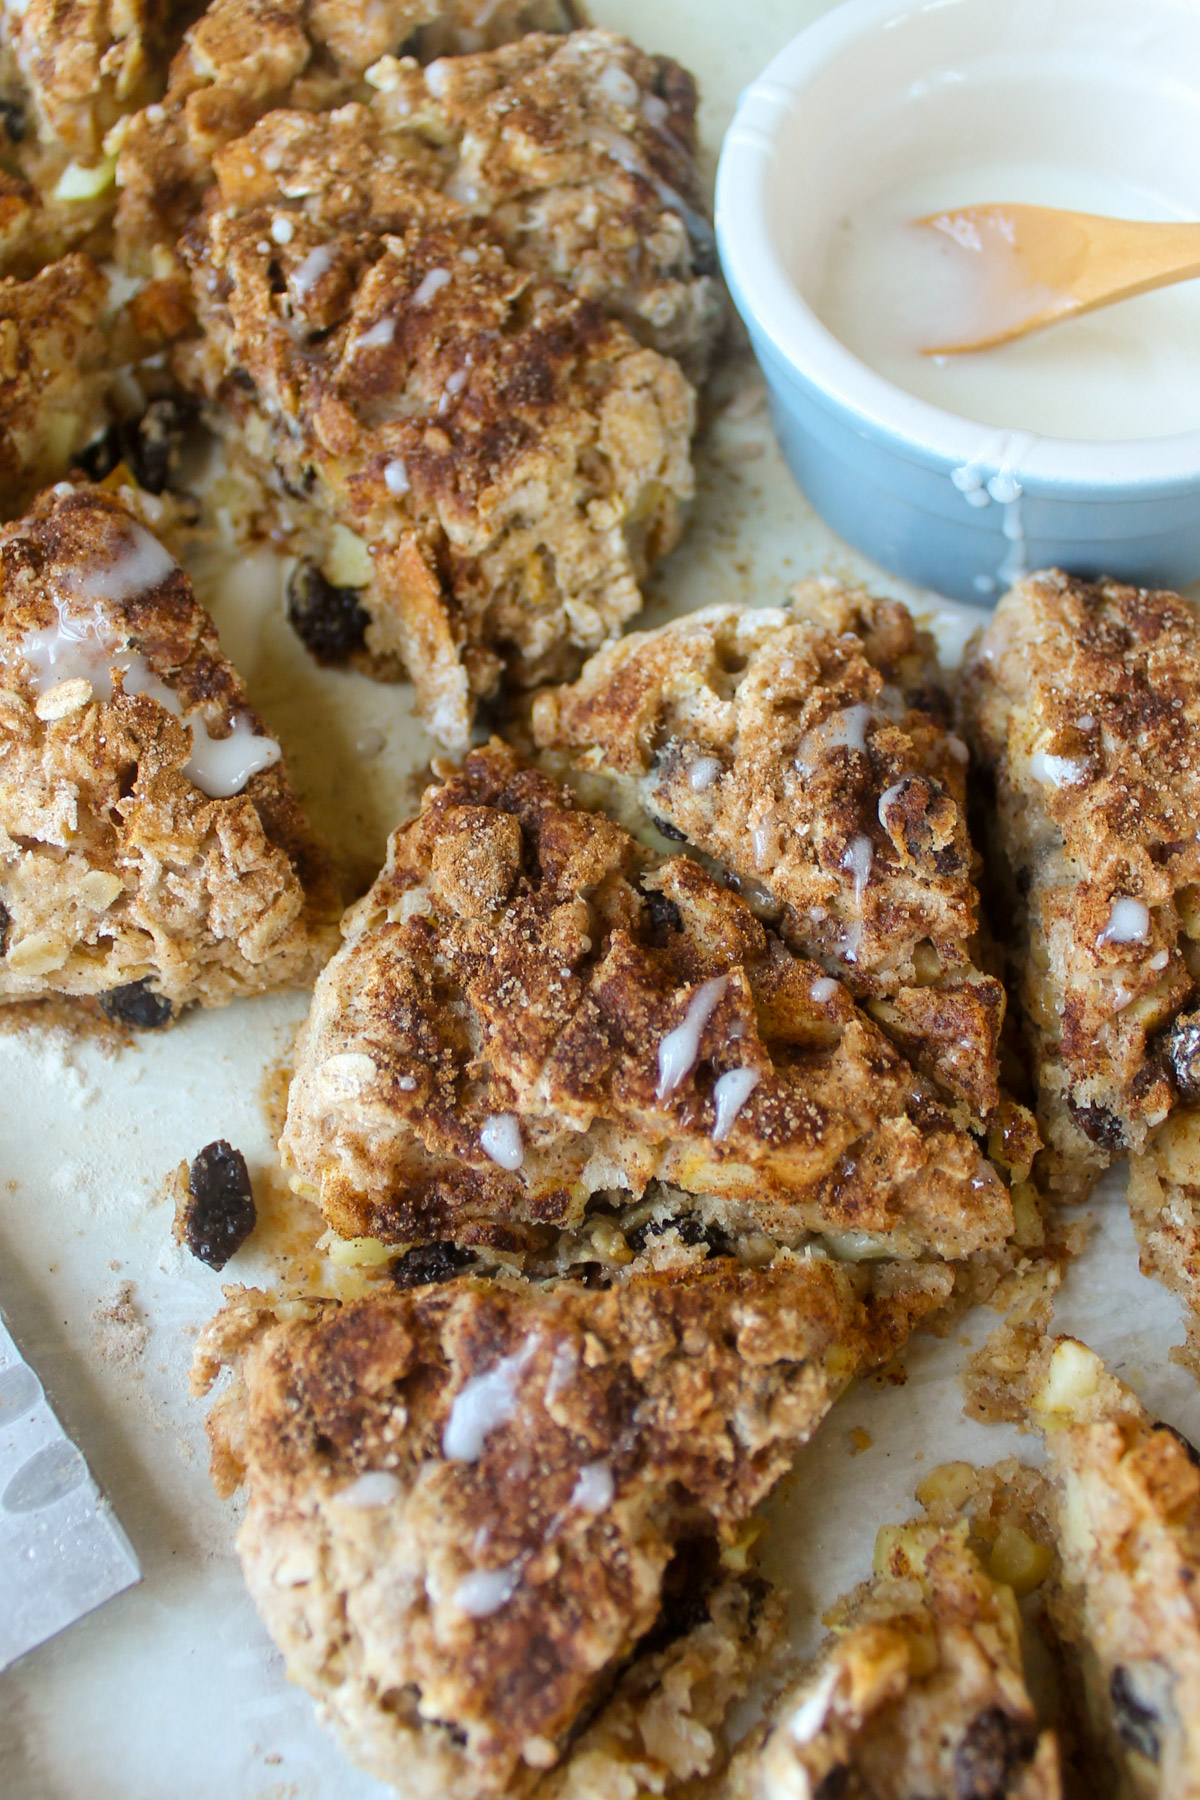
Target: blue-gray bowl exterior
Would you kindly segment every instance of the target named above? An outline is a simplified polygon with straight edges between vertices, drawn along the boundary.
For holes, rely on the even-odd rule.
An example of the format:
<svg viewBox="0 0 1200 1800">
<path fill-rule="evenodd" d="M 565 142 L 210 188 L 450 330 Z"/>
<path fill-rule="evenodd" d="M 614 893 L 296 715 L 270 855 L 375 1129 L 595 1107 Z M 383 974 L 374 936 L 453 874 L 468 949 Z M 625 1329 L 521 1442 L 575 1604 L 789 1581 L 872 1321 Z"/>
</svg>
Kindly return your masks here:
<svg viewBox="0 0 1200 1800">
<path fill-rule="evenodd" d="M 1011 572 L 1013 544 L 1004 534 L 1005 508 L 997 503 L 972 507 L 950 479 L 955 464 L 845 408 L 782 356 L 760 331 L 735 295 L 768 386 L 773 424 L 788 466 L 812 505 L 842 538 L 890 571 L 936 592 L 978 605 L 996 599 L 1009 583 L 999 572 L 1006 563 Z M 1018 472 L 1023 489 L 1020 505 L 1023 565 L 1030 570 L 1054 566 L 1082 576 L 1110 575 L 1137 585 L 1180 587 L 1200 577 L 1200 478 L 1168 484 L 1128 484 L 1103 490 L 1041 481 Z M 984 464 L 985 478 L 998 472 Z"/>
</svg>

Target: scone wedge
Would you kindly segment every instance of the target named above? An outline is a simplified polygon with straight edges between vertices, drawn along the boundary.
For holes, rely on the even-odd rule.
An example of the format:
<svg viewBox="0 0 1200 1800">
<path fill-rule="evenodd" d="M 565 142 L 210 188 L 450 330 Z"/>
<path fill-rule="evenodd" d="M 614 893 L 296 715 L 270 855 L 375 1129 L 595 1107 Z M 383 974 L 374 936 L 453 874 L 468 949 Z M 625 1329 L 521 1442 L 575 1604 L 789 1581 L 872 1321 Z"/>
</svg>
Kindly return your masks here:
<svg viewBox="0 0 1200 1800">
<path fill-rule="evenodd" d="M 998 1046 L 1005 1005 L 1002 985 L 978 967 L 978 895 L 965 811 L 967 748 L 951 730 L 934 648 L 903 605 L 814 580 L 797 586 L 783 607 L 715 606 L 651 631 L 628 635 L 593 658 L 575 684 L 536 697 L 531 731 L 549 763 L 588 794 L 602 794 L 631 830 L 686 841 L 735 880 L 743 894 L 792 948 L 838 978 L 971 1121 L 983 1121 L 999 1107 Z"/>
<path fill-rule="evenodd" d="M 215 1477 L 226 1491 L 243 1480 L 249 1495 L 238 1545 L 250 1590 L 294 1677 L 318 1697 L 356 1759 L 409 1795 L 656 1795 L 715 1766 L 719 1718 L 764 1647 L 760 1584 L 744 1579 L 744 1524 L 855 1371 L 886 1359 L 938 1296 L 937 1280 L 874 1284 L 869 1271 L 784 1253 L 755 1270 L 724 1256 L 701 1268 L 629 1277 L 606 1287 L 467 1276 L 348 1303 L 237 1297 L 204 1333 L 197 1355 L 201 1385 L 227 1363 L 236 1377 L 211 1414 Z"/>
<path fill-rule="evenodd" d="M 96 999 L 109 1015 L 133 1025 L 162 1026 L 188 1004 L 218 1005 L 235 996 L 311 980 L 329 947 L 338 900 L 282 767 L 280 749 L 257 718 L 184 572 L 138 516 L 138 495 L 64 483 L 42 495 L 28 515 L 0 532 L 0 1002 L 55 996 Z"/>
<path fill-rule="evenodd" d="M 823 967 L 796 955 L 735 894 L 688 856 L 662 857 L 496 741 L 440 774 L 415 818 L 392 835 L 384 872 L 343 921 L 344 946 L 323 973 L 299 1040 L 281 1151 L 298 1190 L 319 1203 L 337 1233 L 401 1246 L 447 1240 L 545 1268 L 589 1254 L 621 1266 L 680 1214 L 696 1235 L 798 1247 L 816 1235 L 834 1255 L 964 1259 L 1001 1250 L 1012 1232 L 1013 1206 L 1006 1183 L 931 1088 Z"/>
<path fill-rule="evenodd" d="M 476 707 L 501 689 L 567 677 L 641 607 L 641 579 L 677 539 L 692 486 L 693 391 L 677 360 L 652 347 L 656 332 L 699 349 L 713 334 L 711 277 L 696 273 L 675 183 L 690 179 L 693 90 L 685 77 L 655 93 L 662 66 L 611 34 L 542 37 L 422 70 L 396 63 L 378 99 L 319 114 L 276 110 L 216 156 L 217 189 L 182 245 L 203 337 L 177 353 L 180 379 L 207 402 L 240 473 L 262 485 L 263 505 L 302 558 L 290 599 L 293 623 L 315 653 L 387 677 L 409 671 L 424 721 L 445 746 L 465 748 Z M 555 199 L 561 219 L 543 232 L 528 221 Z"/>
<path fill-rule="evenodd" d="M 1188 1037 L 1200 970 L 1200 623 L 1194 607 L 1176 594 L 1080 580 L 1052 571 L 1023 579 L 1001 602 L 964 669 L 963 710 L 966 731 L 995 793 L 990 831 L 1002 854 L 995 876 L 997 918 L 1004 921 L 1038 1089 L 1040 1121 L 1056 1159 L 1058 1184 L 1078 1193 L 1122 1151 L 1139 1151 L 1181 1097 L 1192 1098 Z"/>
<path fill-rule="evenodd" d="M 737 1753 L 728 1775 L 729 1800 L 813 1800 L 835 1794 L 875 1800 L 1060 1800 L 1059 1751 L 1052 1732 L 1040 1729 L 1023 1670 L 1020 1618 L 1013 1589 L 992 1578 L 967 1542 L 967 1521 L 942 1526 L 920 1519 L 879 1532 L 873 1577 L 840 1602 L 827 1617 L 835 1632 L 813 1663 L 773 1706 L 768 1720 Z"/>
</svg>

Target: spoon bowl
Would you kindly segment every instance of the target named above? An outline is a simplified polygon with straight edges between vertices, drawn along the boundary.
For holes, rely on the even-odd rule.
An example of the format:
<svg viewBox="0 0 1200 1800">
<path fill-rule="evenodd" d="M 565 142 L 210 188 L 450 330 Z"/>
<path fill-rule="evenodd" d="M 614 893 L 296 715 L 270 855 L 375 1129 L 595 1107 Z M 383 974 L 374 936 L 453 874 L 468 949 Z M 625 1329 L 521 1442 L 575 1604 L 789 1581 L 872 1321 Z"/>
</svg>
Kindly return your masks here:
<svg viewBox="0 0 1200 1800">
<path fill-rule="evenodd" d="M 1027 204 L 998 203 L 939 212 L 912 222 L 948 236 L 965 257 L 980 258 L 986 278 L 986 318 L 971 337 L 924 348 L 928 356 L 956 355 L 986 349 L 1130 297 L 1200 275 L 1200 222 L 1164 223 L 1128 220 Z"/>
</svg>

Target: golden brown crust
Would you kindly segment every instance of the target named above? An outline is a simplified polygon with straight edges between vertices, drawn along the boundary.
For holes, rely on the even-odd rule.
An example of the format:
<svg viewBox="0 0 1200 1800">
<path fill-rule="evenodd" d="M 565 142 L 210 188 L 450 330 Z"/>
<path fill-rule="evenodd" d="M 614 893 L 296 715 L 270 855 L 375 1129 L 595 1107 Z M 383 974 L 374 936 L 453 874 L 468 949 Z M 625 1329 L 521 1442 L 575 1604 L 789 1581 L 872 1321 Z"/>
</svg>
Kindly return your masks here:
<svg viewBox="0 0 1200 1800">
<path fill-rule="evenodd" d="M 1182 1800 L 1200 1788 L 1200 1458 L 1179 1434 L 1153 1421 L 1129 1388 L 1106 1371 L 1096 1355 L 1072 1339 L 1057 1339 L 1043 1358 L 1044 1377 L 1033 1401 L 1033 1416 L 1044 1432 L 1051 1490 L 1045 1505 L 1062 1569 L 1050 1598 L 1055 1629 L 1079 1660 L 1093 1726 L 1104 1744 L 1104 1762 L 1119 1767 L 1123 1793 L 1145 1800 Z"/>
<path fill-rule="evenodd" d="M 393 835 L 384 872 L 343 923 L 346 945 L 322 975 L 299 1046 L 281 1151 L 339 1232 L 401 1242 L 452 1237 L 467 1241 L 503 1222 L 517 1251 L 542 1227 L 580 1231 L 589 1199 L 607 1190 L 634 1200 L 655 1180 L 704 1198 L 723 1227 L 797 1242 L 810 1231 L 850 1235 L 886 1254 L 958 1256 L 1000 1247 L 1011 1231 L 1010 1196 L 975 1144 L 846 992 L 765 930 L 744 902 L 687 857 L 659 858 L 495 741 L 427 791 L 420 815 Z M 726 1093 L 723 1135 L 716 1138 L 720 1081 Z"/>
<path fill-rule="evenodd" d="M 173 63 L 162 101 L 140 111 L 123 134 L 117 166 L 121 192 L 117 219 L 118 255 L 125 266 L 144 271 L 172 255 L 176 239 L 197 214 L 213 179 L 213 156 L 270 110 L 283 106 L 317 111 L 369 96 L 362 78 L 369 65 L 405 46 L 427 59 L 447 51 L 483 48 L 530 30 L 551 32 L 571 28 L 581 17 L 575 0 L 377 0 L 369 9 L 340 0 L 213 0 L 190 30 Z"/>
<path fill-rule="evenodd" d="M 691 492 L 692 391 L 674 362 L 642 348 L 595 304 L 517 268 L 463 206 L 416 179 L 408 160 L 388 149 L 368 108 L 350 105 L 324 116 L 276 112 L 218 158 L 218 205 L 188 251 L 205 342 L 179 357 L 184 379 L 216 403 L 234 458 L 275 487 L 280 522 L 328 569 L 351 548 L 362 567 L 350 580 L 366 613 L 369 666 L 385 674 L 407 664 L 425 720 L 444 744 L 465 745 L 476 699 L 495 691 L 502 672 L 524 684 L 567 672 L 641 606 L 639 577 L 679 534 L 681 505 Z"/>
<path fill-rule="evenodd" d="M 1092 1178 L 1123 1149 L 1138 1149 L 1175 1103 L 1177 1085 L 1171 1065 L 1170 1028 L 1195 995 L 1200 964 L 1200 642 L 1195 610 L 1177 595 L 1104 583 L 1088 584 L 1052 571 L 1025 579 L 1001 602 L 964 674 L 963 702 L 968 731 L 996 790 L 995 828 L 1008 866 L 1011 949 L 1019 967 L 1019 992 L 1035 1061 L 1041 1118 L 1068 1181 Z"/>
<path fill-rule="evenodd" d="M 616 1671 L 660 1620 L 666 1571 L 676 1553 L 733 1545 L 748 1514 L 789 1464 L 854 1370 L 886 1356 L 931 1302 L 932 1289 L 895 1301 L 871 1299 L 863 1272 L 783 1253 L 771 1267 L 750 1271 L 726 1257 L 702 1270 L 637 1279 L 605 1291 L 467 1279 L 352 1304 L 293 1305 L 278 1322 L 262 1296 L 245 1295 L 213 1323 L 198 1349 L 202 1382 L 228 1361 L 239 1376 L 212 1414 L 215 1474 L 223 1486 L 244 1478 L 250 1501 L 238 1543 L 250 1588 L 295 1677 L 321 1697 L 342 1725 L 353 1754 L 409 1792 L 528 1793 L 566 1751 L 582 1713 L 606 1698 Z"/>
<path fill-rule="evenodd" d="M 199 6 L 195 0 L 120 0 L 27 0 L 6 0 L 0 8 L 0 74 L 5 96 L 2 137 L 27 183 L 22 244 L 3 243 L 0 253 L 5 268 L 34 254 L 44 260 L 77 246 L 104 254 L 110 241 L 109 227 L 116 199 L 114 176 L 115 144 L 131 115 L 161 94 L 169 60 Z"/>
<path fill-rule="evenodd" d="M 109 282 L 89 257 L 78 253 L 67 256 L 29 279 L 0 278 L 0 517 L 16 516 L 40 487 L 66 474 L 78 453 L 99 434 L 107 421 L 104 394 L 108 339 L 104 320 Z"/>
<path fill-rule="evenodd" d="M 858 1800 L 1055 1800 L 1061 1793 L 1057 1747 L 1052 1733 L 1040 1731 L 1022 1669 L 1020 1620 L 1012 1590 L 990 1578 L 966 1542 L 966 1523 L 942 1529 L 920 1520 L 880 1532 L 874 1577 L 837 1604 L 827 1621 L 837 1630 L 813 1664 L 772 1709 L 769 1726 L 759 1730 L 733 1760 L 728 1785 L 731 1800 L 810 1800 L 832 1792 Z"/>
<path fill-rule="evenodd" d="M 3 922 L 0 1001 L 59 994 L 104 996 L 137 984 L 166 1015 L 188 1003 L 221 1004 L 232 996 L 311 979 L 330 941 L 335 897 L 277 754 L 182 571 L 138 520 L 138 496 L 63 483 L 0 536 L 0 918 Z"/>
<path fill-rule="evenodd" d="M 794 950 L 819 962 L 861 999 L 919 1066 L 980 1119 L 999 1102 L 997 1048 L 1004 1012 L 1003 988 L 974 965 L 978 902 L 965 815 L 966 751 L 946 726 L 931 643 L 899 602 L 875 600 L 824 583 L 797 588 L 789 609 L 710 608 L 650 632 L 630 634 L 592 659 L 575 686 L 537 697 L 531 718 L 536 742 L 593 788 L 615 794 L 625 822 L 663 823 L 727 869 Z"/>
</svg>

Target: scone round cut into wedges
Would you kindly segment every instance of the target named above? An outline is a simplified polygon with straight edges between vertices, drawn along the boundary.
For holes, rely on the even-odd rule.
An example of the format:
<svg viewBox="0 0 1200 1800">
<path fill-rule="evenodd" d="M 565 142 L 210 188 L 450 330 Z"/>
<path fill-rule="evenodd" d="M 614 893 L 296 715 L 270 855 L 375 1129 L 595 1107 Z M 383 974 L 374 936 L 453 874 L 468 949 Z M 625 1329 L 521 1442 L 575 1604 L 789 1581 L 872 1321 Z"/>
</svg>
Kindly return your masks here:
<svg viewBox="0 0 1200 1800">
<path fill-rule="evenodd" d="M 1023 1673 L 1020 1619 L 1013 1590 L 991 1578 L 966 1542 L 966 1521 L 946 1528 L 915 1520 L 879 1532 L 875 1576 L 838 1603 L 827 1620 L 837 1632 L 802 1676 L 773 1704 L 768 1721 L 735 1756 L 728 1777 L 729 1800 L 813 1800 L 835 1794 L 874 1800 L 1060 1800 L 1059 1751 L 1052 1733 L 1040 1729 Z"/>
<path fill-rule="evenodd" d="M 796 952 L 814 958 L 861 1000 L 925 1073 L 979 1120 L 999 1105 L 998 1044 L 1005 1004 L 1002 984 L 978 968 L 978 897 L 965 812 L 966 747 L 949 729 L 933 644 L 900 602 L 876 600 L 828 582 L 807 582 L 780 608 L 711 607 L 649 632 L 631 634 L 594 656 L 575 685 L 537 696 L 532 709 L 533 736 L 555 770 L 610 801 L 628 828 L 685 840 L 739 880 L 742 891 Z"/>
<path fill-rule="evenodd" d="M 283 770 L 279 745 L 265 733 L 184 572 L 138 517 L 138 495 L 63 483 L 43 495 L 26 517 L 0 531 L 0 1002 L 62 995 L 97 998 L 112 1016 L 132 1024 L 162 1025 L 188 1003 L 221 1004 L 235 995 L 310 980 L 330 946 L 337 899 Z"/>
<path fill-rule="evenodd" d="M 1050 1493 L 1047 1509 L 1062 1570 L 1050 1606 L 1055 1629 L 1077 1658 L 1093 1726 L 1102 1734 L 1103 1763 L 1120 1771 L 1121 1792 L 1142 1800 L 1181 1800 L 1200 1791 L 1200 1458 L 1172 1428 L 1155 1423 L 1130 1388 L 1109 1373 L 1094 1352 L 1073 1339 L 1063 1338 L 1046 1347 L 1031 1412 L 1045 1436 Z"/>
<path fill-rule="evenodd" d="M 530 31 L 565 31 L 583 22 L 577 0 L 376 0 L 368 7 L 339 0 L 212 0 L 186 34 L 160 100 L 136 113 L 120 135 L 117 159 L 118 182 L 117 255 L 123 266 L 143 273 L 170 261 L 178 237 L 199 211 L 212 180 L 213 153 L 243 133 L 264 113 L 284 105 L 317 111 L 369 96 L 362 77 L 369 66 L 392 53 L 415 52 L 424 60 L 454 51 L 478 50 Z"/>
<path fill-rule="evenodd" d="M 298 1045 L 281 1152 L 299 1190 L 318 1201 L 336 1232 L 402 1244 L 450 1239 L 535 1255 L 547 1235 L 590 1232 L 589 1201 L 619 1210 L 662 1183 L 690 1197 L 683 1205 L 733 1236 L 753 1231 L 791 1244 L 819 1232 L 842 1254 L 961 1257 L 1001 1248 L 1013 1229 L 1010 1193 L 971 1137 L 838 982 L 786 949 L 741 899 L 688 857 L 661 858 L 495 740 L 427 790 L 419 815 L 392 835 L 383 873 L 342 922 L 346 944 L 321 975 Z"/>
<path fill-rule="evenodd" d="M 342 646 L 373 674 L 411 674 L 421 716 L 444 745 L 465 747 L 476 705 L 505 679 L 524 685 L 569 674 L 642 606 L 639 579 L 679 535 L 682 506 L 692 492 L 693 391 L 675 362 L 643 347 L 598 305 L 515 264 L 462 204 L 443 195 L 384 142 L 369 108 L 354 105 L 323 116 L 276 112 L 217 158 L 218 191 L 204 226 L 184 241 L 203 338 L 176 353 L 184 383 L 208 400 L 235 467 L 270 490 L 280 526 L 336 590 L 348 589 L 357 599 L 360 637 Z"/>
<path fill-rule="evenodd" d="M 964 726 L 995 789 L 992 833 L 1004 865 L 996 871 L 997 905 L 1010 923 L 1010 946 L 1038 1087 L 1040 1116 L 1067 1185 L 1086 1183 L 1124 1149 L 1137 1150 L 1190 1086 L 1187 1040 L 1200 974 L 1200 628 L 1194 606 L 1173 593 L 1082 581 L 1051 571 L 1025 578 L 1002 600 L 963 670 Z"/>
<path fill-rule="evenodd" d="M 605 1707 L 630 1656 L 636 1685 L 647 1657 L 663 1654 L 689 1617 L 669 1600 L 673 1584 L 686 1590 L 693 1619 L 720 1621 L 704 1589 L 721 1579 L 721 1552 L 735 1553 L 745 1522 L 856 1370 L 886 1359 L 932 1302 L 936 1287 L 874 1297 L 868 1271 L 782 1253 L 769 1268 L 743 1269 L 732 1259 L 592 1292 L 577 1284 L 464 1279 L 347 1304 L 239 1298 L 206 1329 L 197 1351 L 202 1384 L 225 1362 L 237 1375 L 210 1415 L 215 1480 L 226 1491 L 244 1480 L 249 1500 L 237 1543 L 248 1585 L 293 1677 L 323 1701 L 354 1757 L 408 1794 L 487 1796 L 561 1793 L 551 1772 L 574 1753 L 588 1757 L 597 1795 L 625 1791 L 603 1782 L 627 1761 L 651 1764 L 650 1791 L 703 1770 L 716 1750 L 709 1729 L 673 1730 L 661 1695 L 636 1708 L 622 1683 L 623 1735 Z"/>
</svg>

